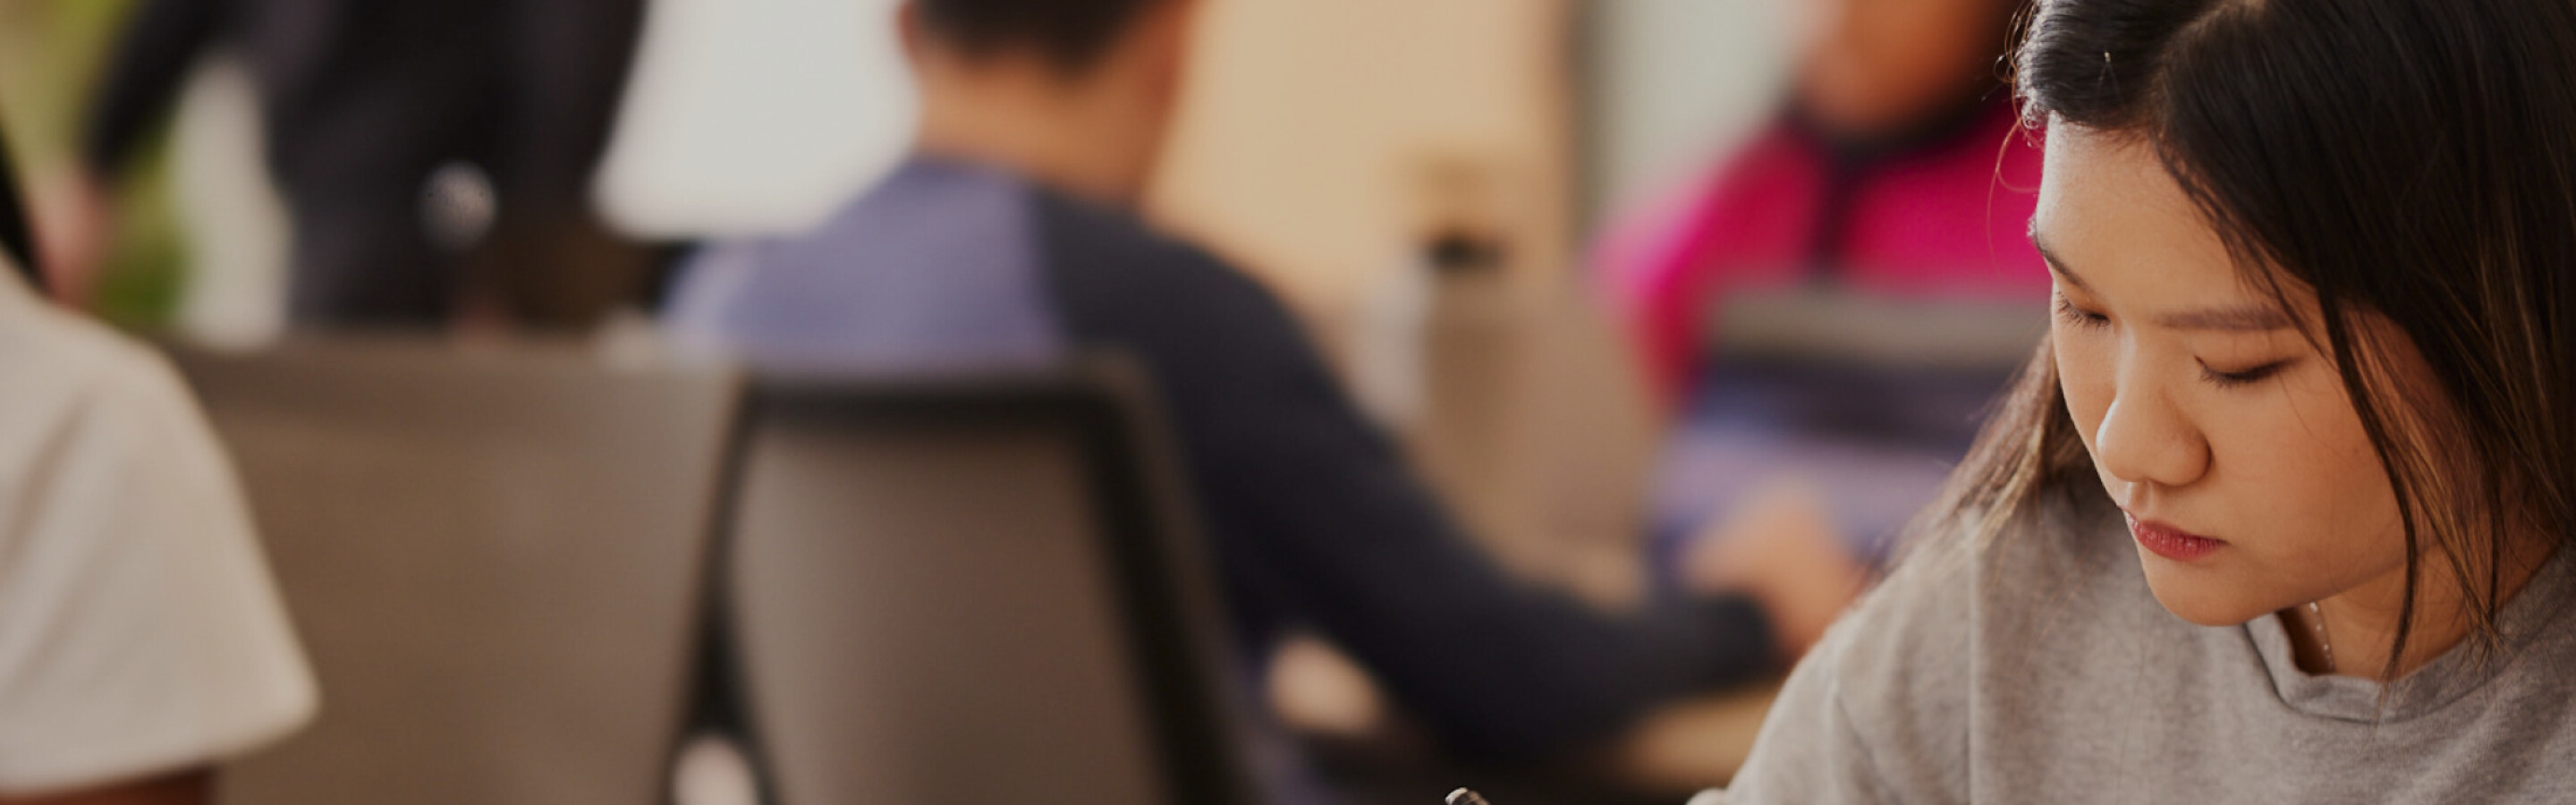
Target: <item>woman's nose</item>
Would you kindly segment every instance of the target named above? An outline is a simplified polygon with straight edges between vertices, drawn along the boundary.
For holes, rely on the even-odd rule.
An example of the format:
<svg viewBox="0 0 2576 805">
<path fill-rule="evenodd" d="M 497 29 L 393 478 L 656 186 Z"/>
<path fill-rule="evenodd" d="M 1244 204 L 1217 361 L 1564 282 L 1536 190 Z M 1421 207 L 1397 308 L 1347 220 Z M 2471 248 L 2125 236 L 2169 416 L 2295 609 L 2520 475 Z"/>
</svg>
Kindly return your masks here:
<svg viewBox="0 0 2576 805">
<path fill-rule="evenodd" d="M 2184 486 L 2198 479 L 2208 469 L 2209 449 L 2202 434 L 2165 395 L 2153 389 L 2135 388 L 2116 394 L 2095 434 L 2096 457 L 2105 472 L 2129 483 L 2149 483 L 2160 486 Z"/>
</svg>

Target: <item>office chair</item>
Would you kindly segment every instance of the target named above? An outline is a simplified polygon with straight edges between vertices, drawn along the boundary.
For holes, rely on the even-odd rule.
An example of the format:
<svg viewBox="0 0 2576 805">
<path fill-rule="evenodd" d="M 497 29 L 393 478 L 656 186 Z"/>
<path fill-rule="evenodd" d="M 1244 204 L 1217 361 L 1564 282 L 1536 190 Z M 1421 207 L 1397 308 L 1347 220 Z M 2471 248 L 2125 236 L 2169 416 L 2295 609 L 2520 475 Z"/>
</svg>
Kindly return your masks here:
<svg viewBox="0 0 2576 805">
<path fill-rule="evenodd" d="M 227 766 L 221 780 L 225 802 L 268 804 L 647 805 L 665 797 L 668 761 L 687 708 L 724 455 L 739 404 L 739 380 L 723 371 L 612 370 L 574 349 L 464 349 L 379 340 L 336 344 L 290 342 L 269 352 L 235 355 L 180 349 L 175 356 L 235 456 L 274 572 L 322 687 L 319 721 L 280 747 Z"/>
<path fill-rule="evenodd" d="M 1135 371 L 1123 362 L 1095 355 L 1057 372 L 980 378 L 840 383 L 765 381 L 754 385 L 721 579 L 750 742 L 766 767 L 775 801 L 787 804 L 1001 805 L 1005 803 L 1231 805 L 1252 801 L 1228 707 L 1215 596 Z"/>
</svg>

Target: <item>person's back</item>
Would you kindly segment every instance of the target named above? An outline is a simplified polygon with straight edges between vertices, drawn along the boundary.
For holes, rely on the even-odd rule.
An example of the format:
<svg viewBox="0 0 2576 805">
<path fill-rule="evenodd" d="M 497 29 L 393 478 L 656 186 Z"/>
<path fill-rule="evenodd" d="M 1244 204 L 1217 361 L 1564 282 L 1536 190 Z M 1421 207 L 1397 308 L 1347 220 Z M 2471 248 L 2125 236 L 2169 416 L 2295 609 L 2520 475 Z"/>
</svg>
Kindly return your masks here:
<svg viewBox="0 0 2576 805">
<path fill-rule="evenodd" d="M 917 371 L 1042 365 L 1058 357 L 1068 341 L 1055 316 L 1043 257 L 1053 251 L 1040 240 L 1040 199 L 1053 200 L 1016 176 L 961 161 L 926 159 L 912 161 L 804 236 L 712 246 L 693 258 L 667 316 L 681 337 L 770 366 L 826 370 Z"/>
<path fill-rule="evenodd" d="M 1030 47 L 1027 29 L 977 29 L 1022 5 L 1002 0 L 920 0 L 907 8 L 906 31 L 926 91 L 921 155 L 811 233 L 709 248 L 684 273 L 669 315 L 680 337 L 772 369 L 807 371 L 930 371 L 1044 363 L 1067 349 L 1105 344 L 1139 357 L 1158 381 L 1236 617 L 1237 635 L 1254 661 L 1285 627 L 1312 627 L 1349 650 L 1408 708 L 1459 749 L 1490 756 L 1539 756 L 1604 736 L 1658 701 L 1759 673 L 1803 645 L 1849 594 L 1852 570 L 1829 553 L 1804 574 L 1761 578 L 1765 608 L 1742 596 L 1694 599 L 1631 618 L 1614 618 L 1509 579 L 1466 540 L 1382 434 L 1347 400 L 1285 308 L 1255 282 L 1204 251 L 1157 234 L 1119 205 L 1140 189 L 1168 113 L 1191 4 L 1185 0 L 1097 2 L 1094 38 L 1068 34 Z M 1059 19 L 1038 28 L 1058 34 L 1084 26 Z"/>
</svg>

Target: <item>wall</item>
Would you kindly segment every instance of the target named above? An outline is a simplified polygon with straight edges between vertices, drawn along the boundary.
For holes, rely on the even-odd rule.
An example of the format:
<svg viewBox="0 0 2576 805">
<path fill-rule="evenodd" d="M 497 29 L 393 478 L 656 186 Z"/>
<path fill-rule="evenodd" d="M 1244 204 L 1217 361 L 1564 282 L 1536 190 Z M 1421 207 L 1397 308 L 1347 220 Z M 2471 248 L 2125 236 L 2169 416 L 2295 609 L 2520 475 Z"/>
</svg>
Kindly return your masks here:
<svg viewBox="0 0 2576 805">
<path fill-rule="evenodd" d="M 917 106 L 893 26 L 895 0 L 650 0 L 635 65 L 603 163 L 594 181 L 594 199 L 608 219 L 627 231 L 653 237 L 686 238 L 795 231 L 818 221 L 884 174 L 909 147 Z"/>
<path fill-rule="evenodd" d="M 1571 246 L 1568 206 L 1573 149 L 1565 74 L 1569 0 L 1207 0 L 1185 110 L 1151 203 L 1158 219 L 1214 244 L 1256 271 L 1305 310 L 1326 311 L 1347 305 L 1403 260 L 1426 223 L 1425 176 L 1445 164 L 1468 164 L 1492 177 L 1495 213 L 1511 231 L 1515 282 L 1531 284 L 1563 271 Z"/>
<path fill-rule="evenodd" d="M 1591 55 L 1586 84 L 1592 118 L 1585 155 L 1592 170 L 1587 194 L 1600 202 L 1593 217 L 1638 204 L 1659 194 L 1675 192 L 1766 117 L 1778 98 L 1796 35 L 1797 0 L 1590 0 L 1593 14 L 1588 51 Z"/>
<path fill-rule="evenodd" d="M 1416 462 L 1480 541 L 1520 572 L 1613 600 L 1633 599 L 1639 585 L 1634 512 L 1653 433 L 1637 379 L 1579 290 L 1574 219 L 1578 158 L 1574 85 L 1578 6 L 1565 0 L 1205 0 L 1191 87 L 1150 207 L 1157 219 L 1231 256 L 1286 297 L 1359 381 L 1386 352 L 1418 350 L 1419 415 L 1399 423 Z M 1447 274 L 1427 289 L 1404 283 L 1427 234 L 1443 226 L 1464 228 L 1497 240 L 1503 257 L 1490 271 Z M 1377 320 L 1423 289 L 1430 296 L 1412 330 Z"/>
</svg>

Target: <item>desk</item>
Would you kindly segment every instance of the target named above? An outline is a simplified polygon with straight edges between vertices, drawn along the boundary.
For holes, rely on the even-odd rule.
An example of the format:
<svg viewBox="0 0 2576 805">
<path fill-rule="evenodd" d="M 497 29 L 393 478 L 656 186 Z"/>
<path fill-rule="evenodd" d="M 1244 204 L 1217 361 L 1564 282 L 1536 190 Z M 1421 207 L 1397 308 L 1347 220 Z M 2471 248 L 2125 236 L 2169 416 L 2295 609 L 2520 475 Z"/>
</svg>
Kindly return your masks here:
<svg viewBox="0 0 2576 805">
<path fill-rule="evenodd" d="M 1674 802 L 1698 790 L 1725 784 L 1741 766 L 1784 679 L 1776 678 L 1671 703 L 1650 712 L 1625 734 L 1580 761 L 1524 770 L 1539 778 L 1556 778 L 1567 787 L 1611 789 L 1647 802 Z M 1397 737 L 1390 709 L 1366 672 L 1333 648 L 1310 638 L 1295 638 L 1283 645 L 1270 674 L 1269 698 L 1287 726 L 1315 739 L 1340 748 L 1337 754 L 1375 756 L 1357 760 L 1364 766 L 1447 765 L 1415 736 Z"/>
<path fill-rule="evenodd" d="M 1615 784 L 1647 791 L 1692 791 L 1724 784 L 1743 765 L 1770 705 L 1778 694 L 1783 680 L 1775 678 L 1741 689 L 1715 693 L 1672 704 L 1655 711 L 1605 753 L 1605 772 Z"/>
</svg>

